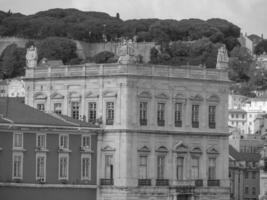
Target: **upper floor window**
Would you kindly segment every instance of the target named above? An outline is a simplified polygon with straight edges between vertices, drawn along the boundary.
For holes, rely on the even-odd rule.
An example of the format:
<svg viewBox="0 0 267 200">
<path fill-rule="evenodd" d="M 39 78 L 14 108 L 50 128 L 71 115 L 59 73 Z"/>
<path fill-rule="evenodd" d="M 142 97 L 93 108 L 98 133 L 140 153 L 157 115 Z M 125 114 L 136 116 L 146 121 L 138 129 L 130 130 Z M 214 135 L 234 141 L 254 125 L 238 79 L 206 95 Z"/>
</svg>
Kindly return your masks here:
<svg viewBox="0 0 267 200">
<path fill-rule="evenodd" d="M 208 179 L 211 180 L 215 180 L 216 178 L 216 158 L 209 158 L 208 175 Z"/>
<path fill-rule="evenodd" d="M 46 135 L 44 134 L 37 134 L 36 143 L 36 147 L 38 148 L 42 148 L 42 149 L 46 148 Z"/>
<path fill-rule="evenodd" d="M 79 102 L 72 102 L 71 105 L 71 114 L 73 119 L 79 119 L 79 112 L 80 106 Z"/>
<path fill-rule="evenodd" d="M 249 175 L 250 174 L 246 171 L 244 174 L 246 180 L 247 178 L 248 180 Z"/>
<path fill-rule="evenodd" d="M 67 154 L 59 154 L 59 179 L 68 179 L 69 161 L 69 155 Z"/>
<path fill-rule="evenodd" d="M 82 147 L 86 148 L 87 149 L 91 149 L 91 136 L 89 135 L 83 135 L 82 138 Z"/>
<path fill-rule="evenodd" d="M 88 121 L 91 122 L 95 122 L 96 120 L 96 102 L 89 102 L 88 105 Z"/>
<path fill-rule="evenodd" d="M 108 179 L 113 179 L 113 155 L 105 155 L 105 178 Z"/>
<path fill-rule="evenodd" d="M 191 165 L 191 175 L 192 179 L 199 179 L 199 157 L 193 157 L 191 161 L 192 162 Z"/>
<path fill-rule="evenodd" d="M 54 113 L 61 115 L 62 113 L 62 104 L 60 103 L 54 103 Z"/>
<path fill-rule="evenodd" d="M 165 155 L 158 155 L 157 158 L 157 179 L 164 179 L 165 162 Z"/>
<path fill-rule="evenodd" d="M 252 187 L 252 195 L 256 195 L 256 188 L 254 187 Z"/>
<path fill-rule="evenodd" d="M 192 127 L 194 128 L 198 128 L 199 126 L 199 105 L 192 105 Z"/>
<path fill-rule="evenodd" d="M 140 123 L 141 127 L 143 124 L 144 126 L 147 125 L 147 107 L 148 103 L 146 102 L 140 102 Z"/>
<path fill-rule="evenodd" d="M 147 164 L 148 166 L 148 156 L 146 155 L 140 155 L 139 160 L 139 178 L 142 179 L 146 179 L 148 178 L 148 174 L 147 172 L 148 168 Z"/>
<path fill-rule="evenodd" d="M 164 126 L 165 124 L 165 103 L 158 103 L 158 107 L 157 120 L 158 126 Z"/>
<path fill-rule="evenodd" d="M 81 157 L 81 179 L 84 180 L 90 180 L 91 178 L 91 155 L 89 154 L 83 154 Z"/>
<path fill-rule="evenodd" d="M 177 127 L 181 127 L 182 125 L 182 103 L 175 103 L 175 126 Z"/>
<path fill-rule="evenodd" d="M 106 102 L 106 124 L 109 125 L 113 125 L 114 121 L 114 102 Z"/>
<path fill-rule="evenodd" d="M 245 187 L 245 194 L 249 194 L 249 187 Z"/>
<path fill-rule="evenodd" d="M 45 109 L 45 105 L 43 104 L 37 104 L 37 109 L 41 111 L 44 111 Z"/>
<path fill-rule="evenodd" d="M 216 126 L 216 106 L 209 106 L 209 114 L 208 118 L 209 116 L 208 121 L 209 119 L 208 123 L 209 121 L 209 128 L 215 128 Z"/>
<path fill-rule="evenodd" d="M 256 174 L 257 174 L 254 170 L 252 173 L 252 179 L 256 179 Z"/>
<path fill-rule="evenodd" d="M 13 154 L 13 179 L 22 179 L 23 173 L 23 153 L 21 152 L 16 152 L 14 153 Z"/>
<path fill-rule="evenodd" d="M 37 154 L 36 159 L 36 179 L 45 179 L 46 167 L 46 155 L 44 154 Z"/>
<path fill-rule="evenodd" d="M 184 157 L 177 157 L 177 161 L 176 172 L 177 180 L 183 180 L 184 168 Z"/>
<path fill-rule="evenodd" d="M 69 136 L 67 135 L 59 135 L 59 147 L 62 149 L 68 149 L 69 147 Z"/>
<path fill-rule="evenodd" d="M 13 147 L 16 148 L 23 148 L 23 133 L 17 132 L 15 132 L 13 136 Z"/>
</svg>

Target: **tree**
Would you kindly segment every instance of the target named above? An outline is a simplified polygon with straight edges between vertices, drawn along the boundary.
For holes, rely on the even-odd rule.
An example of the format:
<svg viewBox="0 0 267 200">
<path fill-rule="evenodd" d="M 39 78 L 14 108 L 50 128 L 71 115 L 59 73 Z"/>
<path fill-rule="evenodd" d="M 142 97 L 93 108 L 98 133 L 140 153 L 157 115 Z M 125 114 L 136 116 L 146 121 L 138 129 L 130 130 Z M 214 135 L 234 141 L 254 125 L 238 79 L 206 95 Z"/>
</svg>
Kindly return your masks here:
<svg viewBox="0 0 267 200">
<path fill-rule="evenodd" d="M 25 69 L 26 62 L 25 58 L 26 52 L 24 48 L 19 48 L 16 44 L 12 44 L 8 46 L 7 46 L 2 53 L 0 60 L 1 60 L 0 71 L 0 77 L 5 78 L 11 78 L 19 76 L 23 76 L 25 72 L 24 67 Z"/>
<path fill-rule="evenodd" d="M 267 53 L 267 40 L 266 39 L 261 41 L 255 46 L 254 53 L 258 55 L 265 53 L 263 52 Z"/>
<path fill-rule="evenodd" d="M 99 53 L 94 56 L 93 59 L 96 63 L 107 63 L 116 62 L 116 59 L 114 59 L 114 55 L 115 57 L 114 53 L 107 51 L 103 51 Z"/>
<path fill-rule="evenodd" d="M 37 45 L 38 49 L 38 56 L 39 60 L 43 58 L 52 59 L 62 60 L 64 64 L 66 64 L 71 60 L 75 58 L 77 58 L 76 49 L 76 44 L 71 40 L 64 38 L 54 37 L 50 37 L 43 40 Z"/>
</svg>

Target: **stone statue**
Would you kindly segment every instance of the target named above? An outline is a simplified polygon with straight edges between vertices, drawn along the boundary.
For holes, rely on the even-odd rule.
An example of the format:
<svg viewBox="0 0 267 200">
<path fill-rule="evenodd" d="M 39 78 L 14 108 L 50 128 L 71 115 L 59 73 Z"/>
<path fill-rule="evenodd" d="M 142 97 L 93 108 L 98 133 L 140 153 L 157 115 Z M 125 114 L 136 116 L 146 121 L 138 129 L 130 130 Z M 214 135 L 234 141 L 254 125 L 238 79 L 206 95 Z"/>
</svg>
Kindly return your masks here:
<svg viewBox="0 0 267 200">
<path fill-rule="evenodd" d="M 136 59 L 135 52 L 134 44 L 132 40 L 129 40 L 127 41 L 124 39 L 121 45 L 118 50 L 119 60 L 118 58 L 118 63 L 123 64 L 131 64 L 136 63 Z"/>
<path fill-rule="evenodd" d="M 37 62 L 38 58 L 37 49 L 36 47 L 32 45 L 33 46 L 31 46 L 27 49 L 26 58 L 26 66 L 29 68 L 33 68 L 37 66 Z"/>
<path fill-rule="evenodd" d="M 227 50 L 224 44 L 223 46 L 218 49 L 217 60 L 216 69 L 228 69 L 229 58 L 228 55 Z"/>
</svg>

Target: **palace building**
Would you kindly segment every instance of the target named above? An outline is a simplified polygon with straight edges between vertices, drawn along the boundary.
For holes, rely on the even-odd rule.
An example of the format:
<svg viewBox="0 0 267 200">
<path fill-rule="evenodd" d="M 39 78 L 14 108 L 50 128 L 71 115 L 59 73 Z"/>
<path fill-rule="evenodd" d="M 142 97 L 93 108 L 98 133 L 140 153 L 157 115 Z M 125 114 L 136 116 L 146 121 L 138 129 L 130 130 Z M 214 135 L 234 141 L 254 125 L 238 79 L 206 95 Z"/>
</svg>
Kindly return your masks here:
<svg viewBox="0 0 267 200">
<path fill-rule="evenodd" d="M 134 57 L 134 50 L 128 42 L 121 47 L 121 56 L 118 63 L 104 64 L 63 65 L 59 66 L 48 65 L 37 66 L 37 53 L 34 47 L 29 48 L 27 54 L 27 66 L 25 79 L 25 103 L 42 111 L 53 112 L 100 125 L 103 129 L 102 133 L 98 134 L 97 147 L 97 200 L 176 200 L 180 199 L 191 200 L 209 200 L 213 199 L 226 200 L 230 198 L 228 163 L 228 103 L 229 85 L 228 74 L 226 70 L 228 59 L 224 46 L 218 52 L 218 62 L 215 69 L 207 69 L 202 66 L 164 66 L 144 64 L 136 64 Z"/>
</svg>

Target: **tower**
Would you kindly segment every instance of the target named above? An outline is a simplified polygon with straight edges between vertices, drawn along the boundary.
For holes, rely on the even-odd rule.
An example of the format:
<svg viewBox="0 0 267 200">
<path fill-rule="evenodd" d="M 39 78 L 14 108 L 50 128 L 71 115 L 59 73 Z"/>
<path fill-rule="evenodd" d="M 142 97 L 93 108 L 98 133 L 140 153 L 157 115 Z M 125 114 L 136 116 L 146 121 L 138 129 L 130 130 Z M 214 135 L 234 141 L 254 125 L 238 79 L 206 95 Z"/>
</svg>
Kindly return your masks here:
<svg viewBox="0 0 267 200">
<path fill-rule="evenodd" d="M 223 46 L 218 49 L 217 60 L 216 69 L 228 69 L 229 58 L 228 55 L 227 50 L 224 44 Z"/>
<path fill-rule="evenodd" d="M 35 46 L 31 46 L 27 49 L 26 58 L 26 66 L 29 68 L 33 68 L 37 66 L 37 62 L 38 58 L 37 49 Z"/>
</svg>

